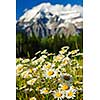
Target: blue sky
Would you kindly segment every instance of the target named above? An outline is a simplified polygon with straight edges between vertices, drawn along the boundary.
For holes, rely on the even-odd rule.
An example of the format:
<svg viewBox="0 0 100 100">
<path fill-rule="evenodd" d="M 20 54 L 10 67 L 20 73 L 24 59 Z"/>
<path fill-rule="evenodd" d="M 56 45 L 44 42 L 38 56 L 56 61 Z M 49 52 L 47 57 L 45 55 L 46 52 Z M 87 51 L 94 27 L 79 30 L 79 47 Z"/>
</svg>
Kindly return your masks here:
<svg viewBox="0 0 100 100">
<path fill-rule="evenodd" d="M 84 6 L 83 5 L 83 0 L 16 0 L 16 19 L 18 20 L 21 15 L 23 15 L 24 11 L 23 13 L 24 9 L 28 8 L 26 9 L 31 9 L 31 8 L 44 2 L 49 2 L 54 5 L 55 4 L 60 4 L 64 5 L 68 4 L 68 3 L 72 5 L 76 4 Z"/>
</svg>

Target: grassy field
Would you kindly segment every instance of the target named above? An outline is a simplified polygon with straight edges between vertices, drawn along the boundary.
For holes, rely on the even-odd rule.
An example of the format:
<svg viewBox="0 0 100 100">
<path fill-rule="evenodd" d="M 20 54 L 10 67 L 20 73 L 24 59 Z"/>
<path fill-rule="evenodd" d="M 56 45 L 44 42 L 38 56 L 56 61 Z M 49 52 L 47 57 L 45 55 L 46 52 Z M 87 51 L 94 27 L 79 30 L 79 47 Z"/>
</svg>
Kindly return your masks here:
<svg viewBox="0 0 100 100">
<path fill-rule="evenodd" d="M 48 53 L 48 51 L 46 49 L 42 51 L 38 51 L 38 52 L 34 54 L 34 58 L 31 59 L 27 58 L 28 59 L 20 58 L 16 58 L 16 99 L 19 100 L 73 100 L 83 100 L 83 56 L 78 49 L 70 51 L 70 48 L 67 46 L 63 46 L 65 47 L 62 47 L 58 54 L 52 53 Z"/>
</svg>

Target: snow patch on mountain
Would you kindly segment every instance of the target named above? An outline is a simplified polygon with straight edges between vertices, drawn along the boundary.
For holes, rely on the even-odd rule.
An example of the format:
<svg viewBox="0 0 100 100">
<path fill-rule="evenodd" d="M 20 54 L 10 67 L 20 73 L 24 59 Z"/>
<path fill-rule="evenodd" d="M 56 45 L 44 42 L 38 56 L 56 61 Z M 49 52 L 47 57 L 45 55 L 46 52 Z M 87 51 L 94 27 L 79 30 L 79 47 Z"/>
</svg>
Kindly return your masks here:
<svg viewBox="0 0 100 100">
<path fill-rule="evenodd" d="M 74 17 L 83 16 L 83 11 L 81 6 L 76 5 L 72 6 L 69 4 L 65 6 L 59 4 L 53 5 L 52 5 L 49 3 L 43 3 L 39 5 L 38 6 L 34 7 L 26 12 L 25 12 L 23 16 L 21 16 L 19 20 L 21 20 L 26 19 L 23 21 L 27 22 L 36 16 L 37 13 L 39 12 L 52 13 L 53 15 L 57 15 L 62 18 L 65 19 Z M 41 15 L 38 15 L 39 18 Z"/>
</svg>

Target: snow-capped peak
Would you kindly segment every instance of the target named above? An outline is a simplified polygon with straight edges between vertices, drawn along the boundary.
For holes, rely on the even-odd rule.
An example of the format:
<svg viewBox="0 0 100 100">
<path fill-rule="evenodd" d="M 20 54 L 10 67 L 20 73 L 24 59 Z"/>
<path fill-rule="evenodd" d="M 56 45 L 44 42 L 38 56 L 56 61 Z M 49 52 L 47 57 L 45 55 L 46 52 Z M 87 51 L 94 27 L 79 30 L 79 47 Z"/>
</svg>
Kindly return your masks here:
<svg viewBox="0 0 100 100">
<path fill-rule="evenodd" d="M 77 16 L 77 13 L 80 13 L 81 16 L 83 12 L 82 11 L 82 7 L 77 5 L 72 6 L 69 4 L 65 6 L 59 4 L 53 5 L 52 5 L 49 3 L 43 3 L 39 5 L 35 7 L 34 7 L 31 9 L 25 12 L 23 16 L 21 16 L 19 20 L 26 19 L 23 21 L 27 22 L 31 20 L 33 18 L 34 18 L 37 13 L 41 11 L 47 13 L 48 13 L 48 12 L 53 14 L 56 15 L 63 17 L 61 16 L 65 17 L 63 16 L 67 17 L 67 14 L 72 14 L 73 12 L 75 17 L 75 12 Z"/>
<path fill-rule="evenodd" d="M 32 32 L 36 33 L 41 36 L 46 36 L 46 34 L 50 34 L 62 32 L 65 32 L 70 34 L 75 33 L 75 30 L 79 29 L 79 30 L 83 28 L 83 7 L 79 5 L 75 5 L 71 6 L 70 4 L 64 5 L 66 6 L 58 4 L 54 5 L 52 5 L 49 3 L 43 3 L 39 5 L 34 7 L 31 9 L 25 11 L 24 15 L 20 17 L 18 21 L 17 26 L 18 31 L 21 30 L 27 32 Z M 65 29 L 66 28 L 68 29 Z"/>
</svg>

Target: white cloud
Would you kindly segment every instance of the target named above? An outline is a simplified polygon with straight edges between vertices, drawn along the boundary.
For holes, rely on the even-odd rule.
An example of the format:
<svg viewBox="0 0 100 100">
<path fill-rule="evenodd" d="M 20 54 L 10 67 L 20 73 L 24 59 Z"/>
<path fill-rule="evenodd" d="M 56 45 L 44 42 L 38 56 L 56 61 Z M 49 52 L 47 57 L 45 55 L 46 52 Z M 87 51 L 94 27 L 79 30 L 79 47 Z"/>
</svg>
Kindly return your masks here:
<svg viewBox="0 0 100 100">
<path fill-rule="evenodd" d="M 23 12 L 29 11 L 28 10 L 28 8 L 25 8 Z"/>
<path fill-rule="evenodd" d="M 22 18 L 22 15 L 20 19 L 25 18 L 25 19 L 30 19 L 35 16 L 36 13 L 41 9 L 45 11 L 46 13 L 48 11 L 52 13 L 53 14 L 59 15 L 70 12 L 71 13 L 72 11 L 72 13 L 76 11 L 77 12 L 81 13 L 82 16 L 83 14 L 82 15 L 83 11 L 83 7 L 79 5 L 70 6 L 72 5 L 70 4 L 65 5 L 67 6 L 59 5 L 61 4 L 52 5 L 49 3 L 43 3 L 39 5 L 32 8 L 33 9 L 28 10 L 27 7 L 24 11 L 25 13 Z M 27 17 L 28 17 L 29 18 L 27 18 Z"/>
</svg>

